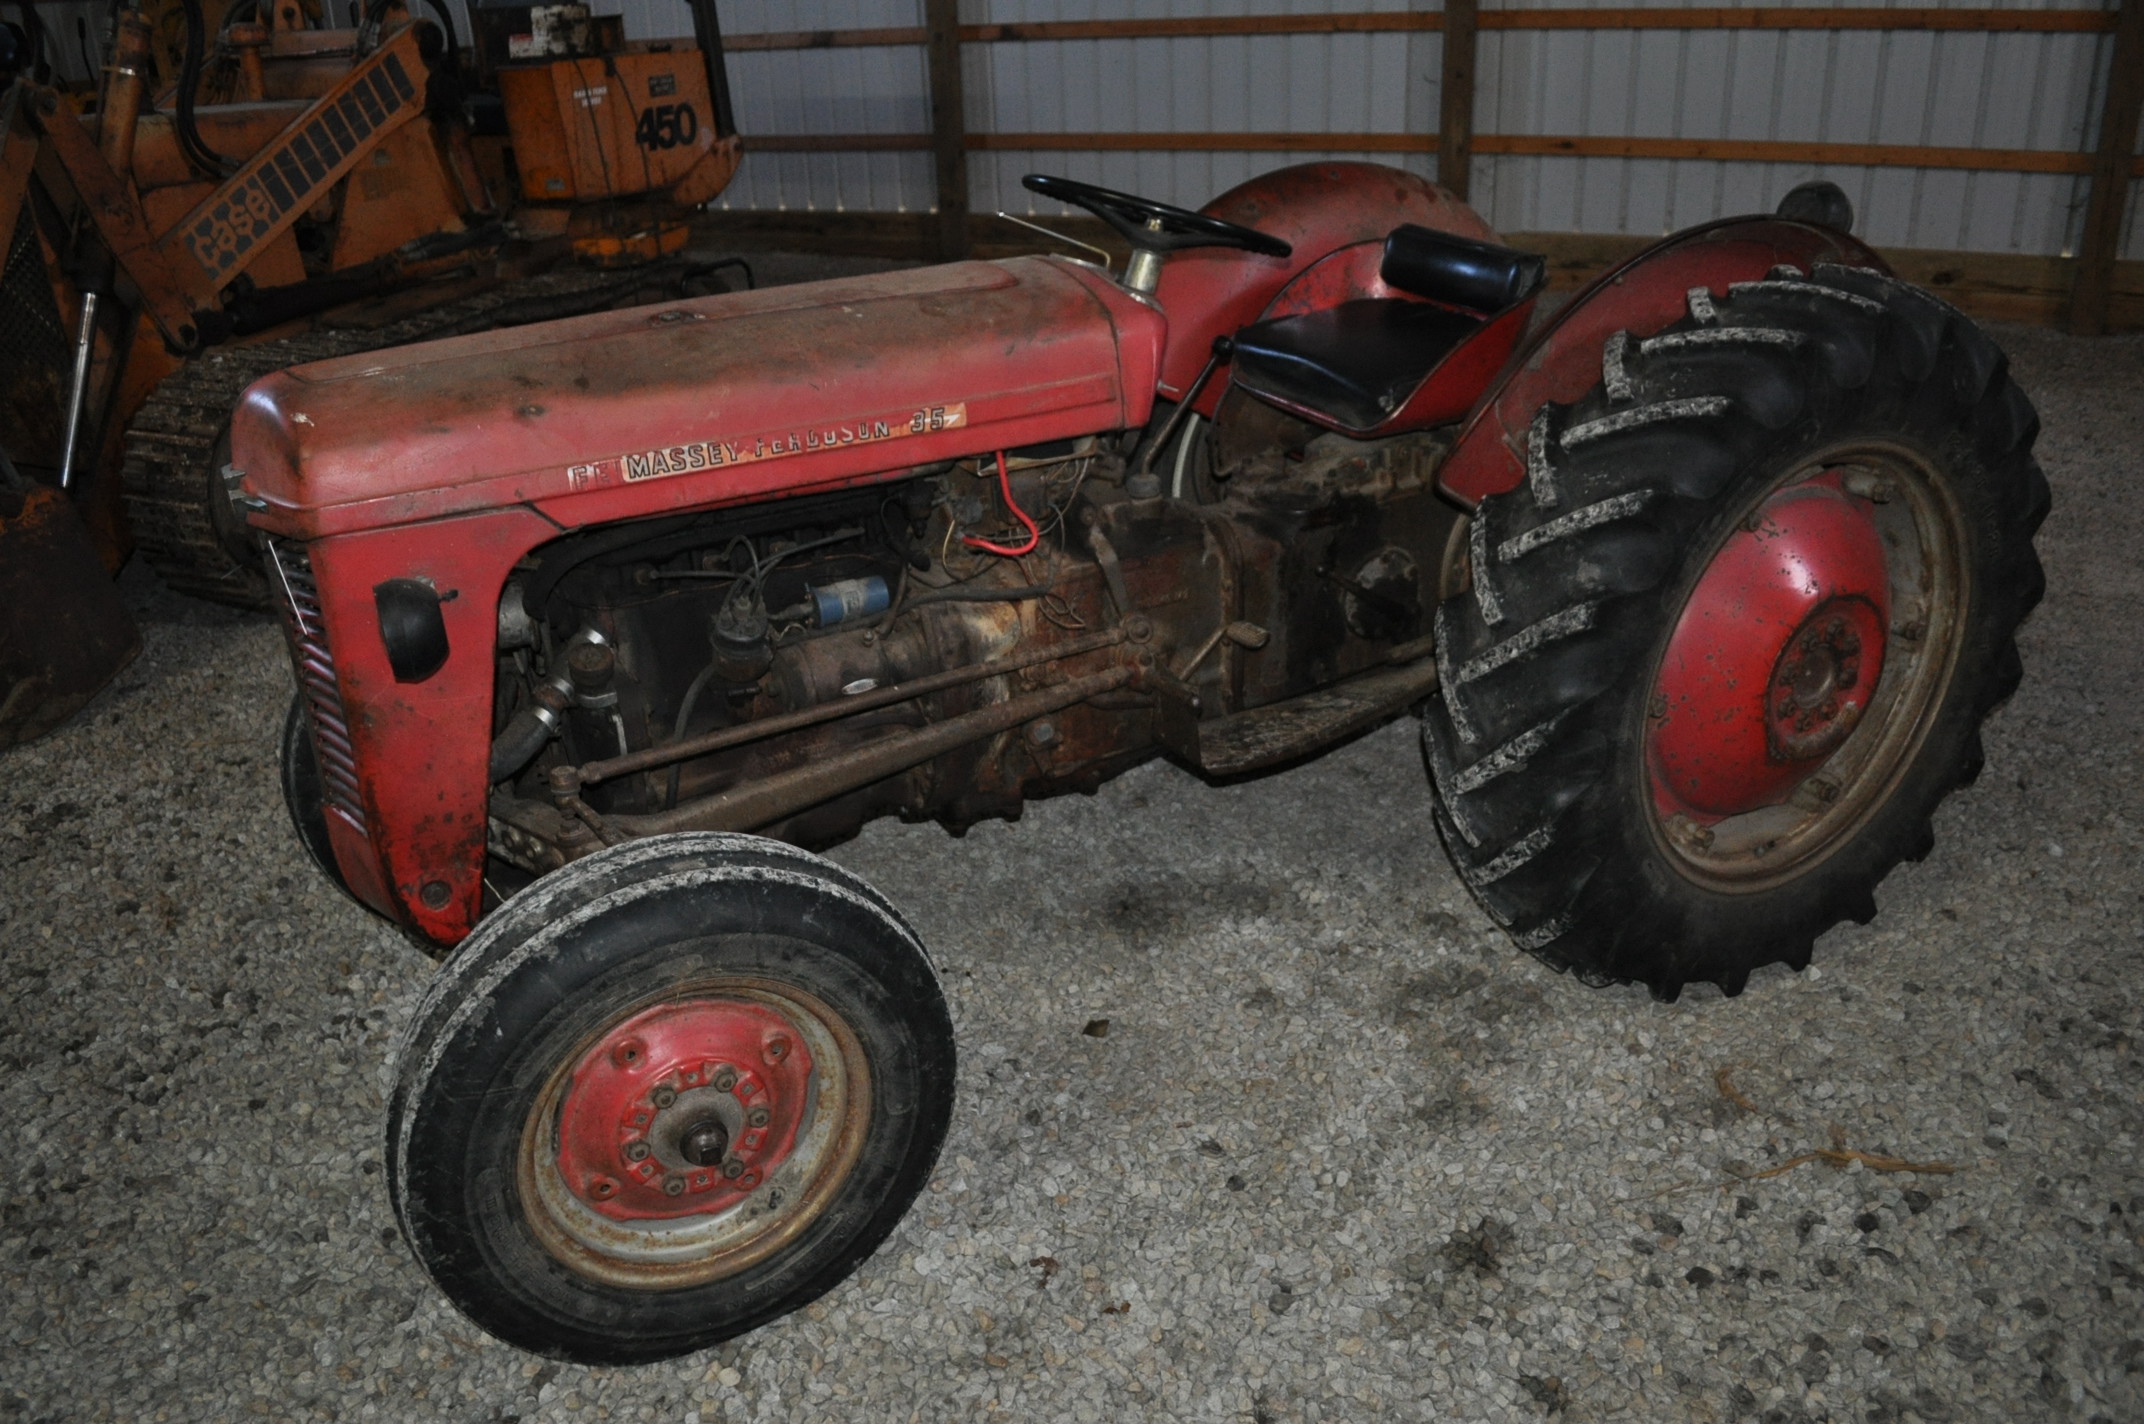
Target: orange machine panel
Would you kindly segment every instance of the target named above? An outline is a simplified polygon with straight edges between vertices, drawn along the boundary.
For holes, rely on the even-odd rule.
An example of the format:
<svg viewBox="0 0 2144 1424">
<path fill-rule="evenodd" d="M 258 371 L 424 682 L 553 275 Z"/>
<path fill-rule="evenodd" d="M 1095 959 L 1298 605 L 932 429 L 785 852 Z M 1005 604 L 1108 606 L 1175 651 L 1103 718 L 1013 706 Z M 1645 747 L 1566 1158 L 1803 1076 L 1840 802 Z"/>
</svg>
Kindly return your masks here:
<svg viewBox="0 0 2144 1424">
<path fill-rule="evenodd" d="M 562 59 L 539 65 L 503 67 L 498 74 L 524 197 L 532 201 L 574 201 L 623 196 L 667 189 L 682 179 L 717 141 L 701 52 L 688 48 L 658 51 L 627 51 L 604 58 Z"/>
</svg>

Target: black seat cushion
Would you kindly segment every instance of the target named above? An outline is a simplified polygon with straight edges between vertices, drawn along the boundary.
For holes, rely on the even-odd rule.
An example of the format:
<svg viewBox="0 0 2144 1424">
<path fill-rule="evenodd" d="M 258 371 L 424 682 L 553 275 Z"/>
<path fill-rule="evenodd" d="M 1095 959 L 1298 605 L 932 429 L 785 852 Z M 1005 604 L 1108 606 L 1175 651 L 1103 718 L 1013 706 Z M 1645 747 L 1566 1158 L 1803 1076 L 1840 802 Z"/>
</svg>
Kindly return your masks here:
<svg viewBox="0 0 2144 1424">
<path fill-rule="evenodd" d="M 1390 416 L 1444 357 L 1483 325 L 1481 316 L 1399 298 L 1363 298 L 1327 309 L 1257 323 L 1243 329 L 1235 338 L 1232 380 L 1254 394 L 1320 413 L 1345 430 L 1369 431 Z"/>
<path fill-rule="evenodd" d="M 1545 257 L 1408 223 L 1397 228 L 1386 238 L 1380 270 L 1381 279 L 1392 288 L 1487 315 L 1497 314 L 1533 294 L 1545 280 Z"/>
</svg>

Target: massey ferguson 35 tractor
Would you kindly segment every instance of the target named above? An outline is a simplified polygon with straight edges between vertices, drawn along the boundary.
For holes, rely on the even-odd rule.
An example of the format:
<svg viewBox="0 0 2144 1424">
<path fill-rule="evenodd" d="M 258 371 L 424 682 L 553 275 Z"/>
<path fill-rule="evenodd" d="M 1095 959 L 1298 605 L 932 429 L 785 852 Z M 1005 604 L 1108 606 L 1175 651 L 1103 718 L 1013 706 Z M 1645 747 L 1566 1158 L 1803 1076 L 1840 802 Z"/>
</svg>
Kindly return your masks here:
<svg viewBox="0 0 2144 1424">
<path fill-rule="evenodd" d="M 234 417 L 232 479 L 284 601 L 298 685 L 282 762 L 294 820 L 315 857 L 354 897 L 436 947 L 454 946 L 402 1043 L 388 1119 L 390 1189 L 410 1248 L 460 1310 L 504 1341 L 562 1358 L 623 1363 L 684 1353 L 767 1322 L 829 1290 L 889 1234 L 931 1172 L 953 1105 L 955 1043 L 929 956 L 889 899 L 811 852 L 885 813 L 962 827 L 1164 754 L 1217 778 L 1285 763 L 1418 708 L 1438 821 L 1461 877 L 1522 948 L 1593 983 L 1740 990 L 1755 967 L 1805 964 L 1819 932 L 1873 915 L 1872 889 L 1897 862 L 1927 853 L 1934 807 L 1981 766 L 1980 722 L 2020 677 L 2012 633 L 2043 587 L 2031 540 L 2049 497 L 2030 450 L 2038 422 L 1997 349 L 1956 310 L 1890 276 L 1833 189 L 1663 239 L 1528 333 L 1544 263 L 1508 248 L 1448 193 L 1387 167 L 1326 163 L 1273 172 L 1192 211 L 1049 176 L 1027 187 L 1105 218 L 1134 249 L 1122 274 L 1055 255 L 971 262 L 596 314 L 296 367 L 252 386 Z"/>
</svg>

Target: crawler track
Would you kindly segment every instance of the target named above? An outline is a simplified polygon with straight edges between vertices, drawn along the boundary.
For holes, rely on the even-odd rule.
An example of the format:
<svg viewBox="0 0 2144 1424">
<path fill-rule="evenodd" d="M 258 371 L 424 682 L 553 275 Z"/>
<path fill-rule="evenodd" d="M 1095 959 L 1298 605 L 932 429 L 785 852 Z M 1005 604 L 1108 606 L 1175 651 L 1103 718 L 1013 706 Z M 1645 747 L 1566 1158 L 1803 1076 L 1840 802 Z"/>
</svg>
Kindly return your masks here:
<svg viewBox="0 0 2144 1424">
<path fill-rule="evenodd" d="M 241 607 L 268 608 L 268 589 L 263 572 L 249 555 L 244 530 L 229 511 L 218 473 L 227 460 L 224 448 L 231 408 L 248 385 L 271 373 L 295 365 L 485 330 L 570 316 L 638 301 L 675 299 L 708 265 L 675 259 L 642 268 L 615 272 L 571 267 L 505 285 L 374 328 L 322 328 L 278 340 L 212 350 L 165 379 L 137 412 L 127 431 L 121 475 L 136 547 L 169 585 L 188 594 Z"/>
</svg>

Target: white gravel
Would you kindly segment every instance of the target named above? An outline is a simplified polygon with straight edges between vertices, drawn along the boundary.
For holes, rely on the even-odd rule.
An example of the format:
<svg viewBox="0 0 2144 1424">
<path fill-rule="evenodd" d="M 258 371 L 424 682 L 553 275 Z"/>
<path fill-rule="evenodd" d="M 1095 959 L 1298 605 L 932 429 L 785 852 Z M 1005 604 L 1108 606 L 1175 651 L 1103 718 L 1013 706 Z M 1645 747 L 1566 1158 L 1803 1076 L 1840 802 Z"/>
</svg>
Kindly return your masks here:
<svg viewBox="0 0 2144 1424">
<path fill-rule="evenodd" d="M 130 576 L 148 650 L 86 718 L 0 761 L 0 1419 L 821 1420 L 1583 1420 L 2128 1421 L 2144 1418 L 2144 1078 L 2139 1071 L 2144 842 L 2142 513 L 2144 338 L 2081 342 L 2015 327 L 1998 331 L 2041 409 L 2056 511 L 2041 537 L 2051 593 L 2025 635 L 2026 686 L 1990 726 L 1988 773 L 1940 815 L 1935 856 L 1886 882 L 1873 926 L 1833 932 L 1808 974 L 1761 973 L 1740 1000 L 1588 991 L 1512 951 L 1466 897 L 1437 848 L 1411 727 L 1390 727 L 1298 771 L 1216 790 L 1165 764 L 954 840 L 934 828 L 877 824 L 836 856 L 897 896 L 942 959 L 964 1047 L 959 1110 L 940 1176 L 893 1240 L 851 1281 L 802 1314 L 702 1356 L 638 1370 L 557 1367 L 485 1339 L 433 1294 L 395 1237 L 379 1168 L 384 1060 L 428 973 L 426 959 L 319 880 L 286 828 L 272 760 L 289 679 L 275 626 L 181 602 Z M 1925 1176 L 1810 1163 L 1760 1181 L 1735 1179 L 1832 1145 L 1957 1168 Z"/>
</svg>

